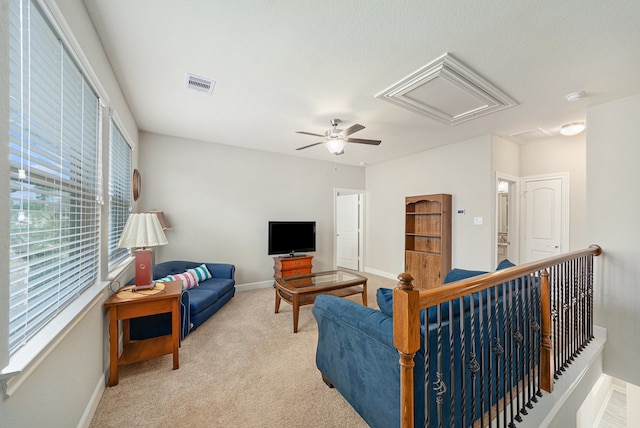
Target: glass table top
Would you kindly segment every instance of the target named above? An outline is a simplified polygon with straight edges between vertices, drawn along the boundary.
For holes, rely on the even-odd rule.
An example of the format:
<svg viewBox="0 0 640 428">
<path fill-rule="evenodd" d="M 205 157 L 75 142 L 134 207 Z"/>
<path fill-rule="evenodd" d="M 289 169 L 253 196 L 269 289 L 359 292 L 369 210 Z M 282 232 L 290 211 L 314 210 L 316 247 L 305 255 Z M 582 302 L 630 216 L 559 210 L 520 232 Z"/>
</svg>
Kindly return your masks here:
<svg viewBox="0 0 640 428">
<path fill-rule="evenodd" d="M 350 284 L 351 282 L 354 285 L 361 284 L 367 280 L 367 278 L 357 274 L 345 271 L 337 270 L 336 271 L 320 272 L 307 275 L 278 279 L 279 284 L 284 288 L 293 290 L 294 289 L 309 288 L 330 287 Z"/>
</svg>

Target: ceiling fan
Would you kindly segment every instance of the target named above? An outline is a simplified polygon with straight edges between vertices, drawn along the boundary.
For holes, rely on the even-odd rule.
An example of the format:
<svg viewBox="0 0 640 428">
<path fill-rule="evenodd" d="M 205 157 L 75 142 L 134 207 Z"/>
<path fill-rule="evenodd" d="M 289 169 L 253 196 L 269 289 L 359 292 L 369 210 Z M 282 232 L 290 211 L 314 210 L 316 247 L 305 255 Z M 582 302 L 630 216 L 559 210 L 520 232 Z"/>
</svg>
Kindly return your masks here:
<svg viewBox="0 0 640 428">
<path fill-rule="evenodd" d="M 379 145 L 382 140 L 376 140 L 353 138 L 348 138 L 348 136 L 365 128 L 365 127 L 359 124 L 355 124 L 344 130 L 337 129 L 337 126 L 341 123 L 340 119 L 331 119 L 330 123 L 333 128 L 325 132 L 324 135 L 320 134 L 302 131 L 297 131 L 297 133 L 321 137 L 326 139 L 323 141 L 297 148 L 296 150 L 300 150 L 315 146 L 323 143 L 330 153 L 337 155 L 340 155 L 344 153 L 344 147 L 346 143 L 353 143 L 373 145 Z"/>
</svg>

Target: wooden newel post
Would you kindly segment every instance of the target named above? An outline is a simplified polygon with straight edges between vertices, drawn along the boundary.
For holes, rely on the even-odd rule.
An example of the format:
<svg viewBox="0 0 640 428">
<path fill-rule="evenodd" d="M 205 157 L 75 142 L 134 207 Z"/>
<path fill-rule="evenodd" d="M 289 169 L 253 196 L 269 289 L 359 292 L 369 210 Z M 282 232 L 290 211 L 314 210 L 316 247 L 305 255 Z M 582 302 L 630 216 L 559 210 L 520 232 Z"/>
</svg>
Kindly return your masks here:
<svg viewBox="0 0 640 428">
<path fill-rule="evenodd" d="M 541 367 L 540 382 L 540 387 L 547 392 L 553 392 L 553 377 L 554 371 L 552 334 L 551 319 L 551 296 L 548 271 L 546 269 L 541 272 L 541 337 L 540 363 Z"/>
<path fill-rule="evenodd" d="M 414 428 L 414 421 L 414 357 L 420 346 L 419 298 L 419 291 L 413 289 L 413 277 L 408 273 L 403 273 L 398 276 L 399 281 L 398 286 L 394 289 L 393 300 L 394 344 L 400 354 L 400 415 L 402 428 Z"/>
</svg>

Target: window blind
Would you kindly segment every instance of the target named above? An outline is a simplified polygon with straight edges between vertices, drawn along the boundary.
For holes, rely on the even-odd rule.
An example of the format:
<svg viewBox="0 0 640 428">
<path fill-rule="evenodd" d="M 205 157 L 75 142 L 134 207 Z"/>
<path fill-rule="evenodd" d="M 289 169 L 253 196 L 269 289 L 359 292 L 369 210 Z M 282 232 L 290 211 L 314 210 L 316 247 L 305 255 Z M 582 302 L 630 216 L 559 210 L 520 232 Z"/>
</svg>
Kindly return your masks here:
<svg viewBox="0 0 640 428">
<path fill-rule="evenodd" d="M 11 0 L 9 21 L 10 123 L 10 268 L 9 349 L 12 354 L 72 300 L 97 280 L 99 256 L 99 207 L 96 202 L 97 195 L 99 102 L 98 98 L 35 2 L 27 0 Z"/>
<path fill-rule="evenodd" d="M 119 248 L 118 243 L 131 210 L 131 197 L 132 193 L 131 186 L 131 148 L 125 139 L 122 133 L 113 119 L 110 122 L 110 150 L 109 173 L 109 217 L 108 240 L 108 256 L 109 266 L 113 265 L 127 256 L 129 251 L 125 248 Z"/>
</svg>

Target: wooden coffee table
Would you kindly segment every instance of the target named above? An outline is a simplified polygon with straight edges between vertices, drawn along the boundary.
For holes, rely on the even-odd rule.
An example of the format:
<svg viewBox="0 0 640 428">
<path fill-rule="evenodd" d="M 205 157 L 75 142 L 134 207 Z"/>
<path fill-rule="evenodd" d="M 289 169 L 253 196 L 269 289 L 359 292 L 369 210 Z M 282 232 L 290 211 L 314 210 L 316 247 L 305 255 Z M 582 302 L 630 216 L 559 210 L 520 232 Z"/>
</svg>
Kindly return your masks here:
<svg viewBox="0 0 640 428">
<path fill-rule="evenodd" d="M 358 294 L 362 294 L 363 305 L 367 307 L 367 278 L 351 272 L 340 270 L 320 272 L 305 275 L 276 279 L 275 300 L 275 313 L 279 312 L 280 303 L 282 298 L 293 306 L 293 330 L 296 334 L 298 330 L 299 307 L 304 305 L 313 304 L 317 295 L 326 294 L 342 297 Z"/>
</svg>

